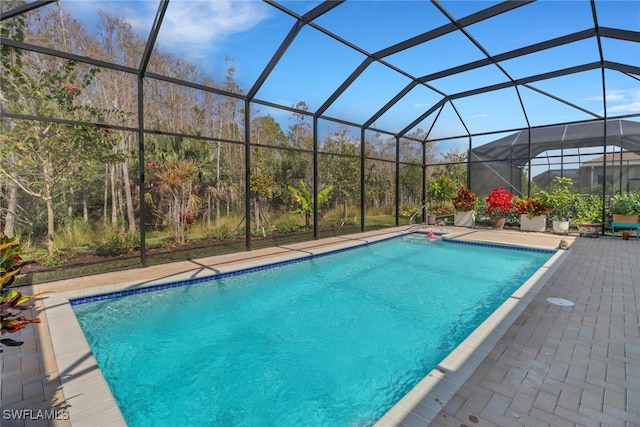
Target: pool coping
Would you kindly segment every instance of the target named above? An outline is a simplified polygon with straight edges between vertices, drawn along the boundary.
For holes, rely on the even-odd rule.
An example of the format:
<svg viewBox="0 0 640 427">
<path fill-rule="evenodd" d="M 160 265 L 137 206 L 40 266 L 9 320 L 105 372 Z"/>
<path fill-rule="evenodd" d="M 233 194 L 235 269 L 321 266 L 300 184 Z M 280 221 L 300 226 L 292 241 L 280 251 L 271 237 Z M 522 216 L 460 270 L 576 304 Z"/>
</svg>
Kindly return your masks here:
<svg viewBox="0 0 640 427">
<path fill-rule="evenodd" d="M 320 246 L 302 249 L 295 249 L 262 259 L 244 261 L 232 265 L 186 271 L 169 277 L 139 280 L 113 285 L 104 285 L 72 290 L 55 294 L 43 300 L 64 397 L 68 404 L 70 424 L 74 426 L 127 426 L 125 420 L 106 381 L 101 372 L 72 309 L 71 301 L 88 297 L 157 286 L 183 281 L 196 281 L 200 279 L 275 264 L 300 261 L 312 257 L 342 251 L 419 231 L 414 228 L 382 234 L 349 239 Z M 380 427 L 415 422 L 425 425 L 435 418 L 442 408 L 486 356 L 559 265 L 569 251 L 558 251 L 467 338 L 375 424 Z M 532 245 L 518 245 L 489 242 L 480 242 L 484 245 L 508 247 L 514 246 L 550 250 Z M 464 235 L 448 232 L 453 240 L 464 242 Z"/>
</svg>

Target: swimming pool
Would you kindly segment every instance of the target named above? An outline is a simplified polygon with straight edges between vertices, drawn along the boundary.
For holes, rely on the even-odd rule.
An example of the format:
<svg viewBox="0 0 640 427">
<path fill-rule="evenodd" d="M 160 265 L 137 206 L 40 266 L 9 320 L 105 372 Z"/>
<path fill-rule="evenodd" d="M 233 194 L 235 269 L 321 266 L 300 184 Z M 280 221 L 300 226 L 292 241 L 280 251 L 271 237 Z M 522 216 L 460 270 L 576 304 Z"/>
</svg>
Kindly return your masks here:
<svg viewBox="0 0 640 427">
<path fill-rule="evenodd" d="M 213 424 L 226 425 L 341 425 L 373 423 L 429 371 L 551 256 L 552 251 L 516 251 L 508 249 L 441 242 L 433 244 L 423 237 L 408 236 L 348 251 L 242 275 L 228 275 L 216 281 L 73 307 L 91 347 L 129 425 Z M 130 372 L 131 365 L 139 367 L 136 372 Z"/>
</svg>

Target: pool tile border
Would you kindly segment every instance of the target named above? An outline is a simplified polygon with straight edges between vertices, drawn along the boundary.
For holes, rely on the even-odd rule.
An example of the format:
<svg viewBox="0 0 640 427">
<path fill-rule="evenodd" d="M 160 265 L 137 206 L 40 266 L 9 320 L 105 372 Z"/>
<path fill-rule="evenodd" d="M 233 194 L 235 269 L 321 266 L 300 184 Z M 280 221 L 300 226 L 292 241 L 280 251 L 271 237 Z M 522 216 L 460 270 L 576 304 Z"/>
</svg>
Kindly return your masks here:
<svg viewBox="0 0 640 427">
<path fill-rule="evenodd" d="M 468 245 L 477 246 L 494 247 L 507 249 L 519 251 L 534 252 L 543 253 L 555 253 L 556 250 L 541 248 L 521 246 L 522 245 L 513 245 L 494 243 L 475 241 L 461 240 L 445 237 L 442 239 L 451 243 Z"/>
<path fill-rule="evenodd" d="M 224 272 L 215 273 L 200 277 L 160 284 L 153 284 L 127 289 L 74 298 L 70 298 L 69 303 L 73 306 L 96 302 L 99 302 L 131 295 L 135 295 L 192 285 L 200 283 L 253 273 L 292 264 L 303 262 L 314 259 L 337 254 L 368 246 L 389 240 L 412 234 L 424 234 L 419 232 L 414 232 L 390 236 L 356 245 L 337 249 L 324 252 L 314 253 L 288 260 L 272 262 L 254 266 L 245 267 L 235 270 Z M 544 253 L 554 253 L 555 251 L 548 249 L 530 248 L 519 246 L 515 246 L 492 243 L 464 241 L 443 237 L 443 241 L 449 243 L 499 248 L 531 252 Z"/>
<path fill-rule="evenodd" d="M 287 265 L 299 263 L 313 259 L 349 251 L 366 246 L 399 237 L 400 236 L 391 236 L 384 239 L 368 242 L 348 247 L 320 253 L 306 255 L 296 258 L 283 261 L 278 261 L 254 266 L 246 267 L 231 271 L 215 273 L 209 275 L 196 278 L 155 285 L 151 285 L 127 290 L 104 293 L 92 296 L 82 297 L 69 300 L 72 306 L 118 298 L 120 297 L 145 293 L 186 286 L 216 280 L 267 270 Z"/>
</svg>

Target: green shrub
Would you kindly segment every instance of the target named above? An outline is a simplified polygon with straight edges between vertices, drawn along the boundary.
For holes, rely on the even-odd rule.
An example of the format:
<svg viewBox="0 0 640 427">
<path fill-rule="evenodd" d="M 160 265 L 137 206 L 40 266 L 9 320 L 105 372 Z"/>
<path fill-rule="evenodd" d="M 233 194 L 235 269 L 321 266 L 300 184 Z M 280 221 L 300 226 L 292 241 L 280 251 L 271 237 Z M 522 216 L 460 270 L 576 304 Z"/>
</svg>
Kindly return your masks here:
<svg viewBox="0 0 640 427">
<path fill-rule="evenodd" d="M 415 212 L 419 210 L 420 207 L 417 205 L 401 205 L 399 209 L 399 216 L 402 218 L 410 218 Z"/>
<path fill-rule="evenodd" d="M 213 229 L 209 234 L 211 238 L 218 240 L 223 240 L 228 239 L 233 237 L 234 235 L 233 231 L 225 224 L 222 225 Z"/>
<path fill-rule="evenodd" d="M 130 253 L 136 250 L 138 247 L 140 239 L 138 233 L 115 232 L 96 248 L 96 253 L 100 255 L 105 255 L 110 256 Z"/>
<path fill-rule="evenodd" d="M 570 207 L 572 213 L 571 216 L 574 224 L 598 223 L 602 223 L 602 209 L 603 205 L 601 196 L 592 194 L 576 194 L 573 198 Z"/>
<path fill-rule="evenodd" d="M 293 219 L 286 219 L 276 223 L 275 228 L 278 232 L 283 233 L 291 233 L 299 230 L 300 229 L 300 225 Z"/>
</svg>

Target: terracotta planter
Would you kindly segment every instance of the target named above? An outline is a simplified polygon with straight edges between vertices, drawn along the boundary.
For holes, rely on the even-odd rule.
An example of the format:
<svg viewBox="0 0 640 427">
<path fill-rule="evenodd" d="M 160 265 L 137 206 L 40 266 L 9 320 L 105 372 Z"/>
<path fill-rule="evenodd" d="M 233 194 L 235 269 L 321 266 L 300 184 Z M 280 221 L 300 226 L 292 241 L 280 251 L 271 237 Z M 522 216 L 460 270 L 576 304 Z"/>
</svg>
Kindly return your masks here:
<svg viewBox="0 0 640 427">
<path fill-rule="evenodd" d="M 506 221 L 505 218 L 501 217 L 491 217 L 490 220 L 491 228 L 494 229 L 503 229 Z"/>
<path fill-rule="evenodd" d="M 546 215 L 535 216 L 530 219 L 526 214 L 522 214 L 520 218 L 520 227 L 521 231 L 540 232 L 546 232 Z"/>
<path fill-rule="evenodd" d="M 473 211 L 460 211 L 455 213 L 454 222 L 454 226 L 469 227 L 474 227 L 475 223 L 475 217 Z"/>
</svg>

